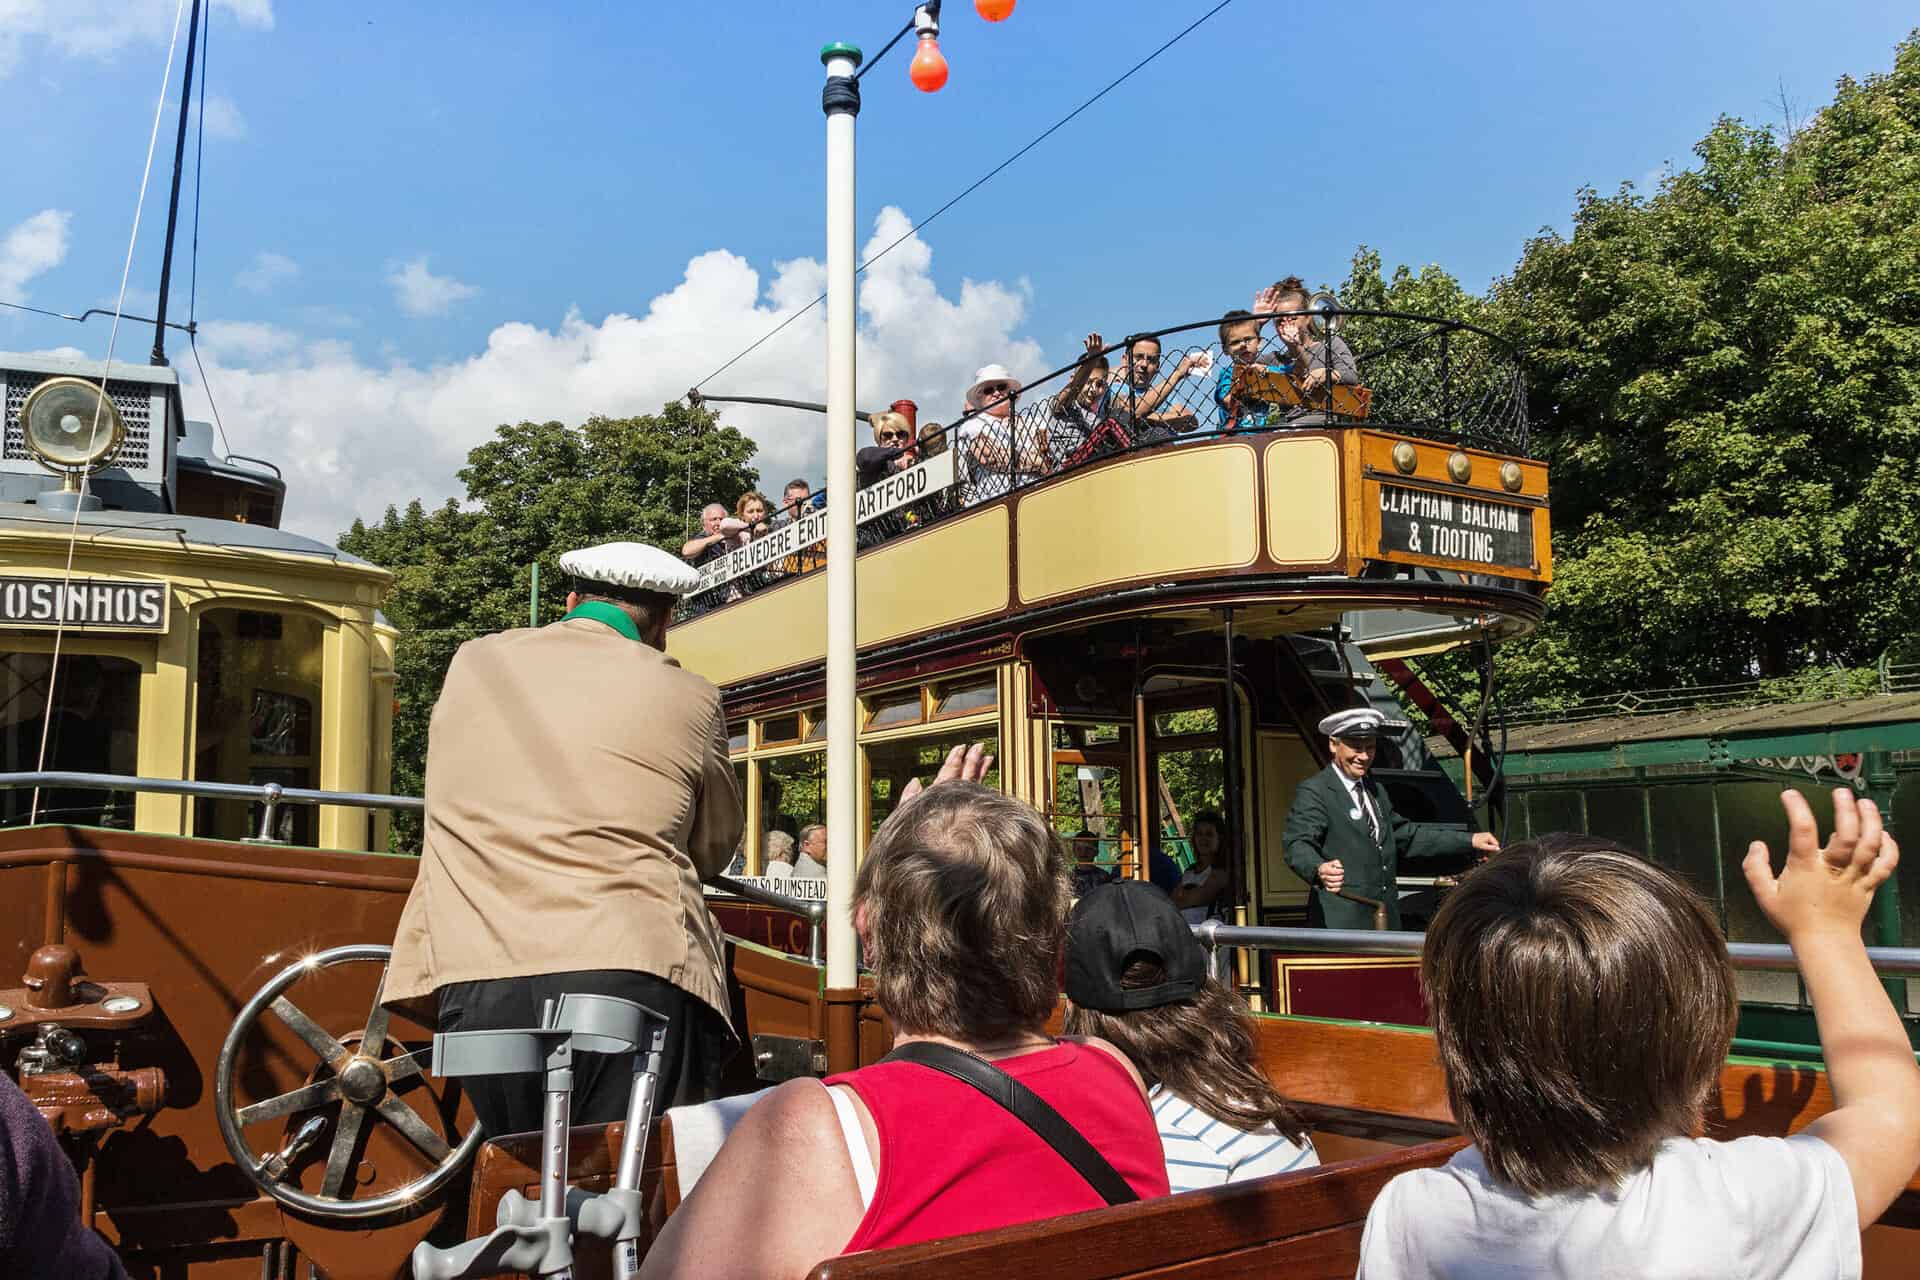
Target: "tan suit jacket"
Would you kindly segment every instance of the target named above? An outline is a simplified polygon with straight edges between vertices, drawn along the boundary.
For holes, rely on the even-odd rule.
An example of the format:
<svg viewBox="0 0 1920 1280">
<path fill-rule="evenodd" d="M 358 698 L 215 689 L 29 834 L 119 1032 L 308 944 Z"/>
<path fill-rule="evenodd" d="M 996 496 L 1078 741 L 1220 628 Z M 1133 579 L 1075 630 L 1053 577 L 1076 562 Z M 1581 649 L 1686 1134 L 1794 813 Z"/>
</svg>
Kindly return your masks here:
<svg viewBox="0 0 1920 1280">
<path fill-rule="evenodd" d="M 432 714 L 426 772 L 426 816 L 421 864 L 399 924 L 384 991 L 388 1003 L 417 999 L 451 983 L 593 969 L 641 971 L 666 980 L 728 1017 L 723 940 L 701 894 L 701 881 L 721 872 L 733 854 L 745 822 L 717 689 L 664 654 L 590 619 L 572 619 L 536 629 L 517 629 L 469 641 L 457 651 Z"/>
</svg>

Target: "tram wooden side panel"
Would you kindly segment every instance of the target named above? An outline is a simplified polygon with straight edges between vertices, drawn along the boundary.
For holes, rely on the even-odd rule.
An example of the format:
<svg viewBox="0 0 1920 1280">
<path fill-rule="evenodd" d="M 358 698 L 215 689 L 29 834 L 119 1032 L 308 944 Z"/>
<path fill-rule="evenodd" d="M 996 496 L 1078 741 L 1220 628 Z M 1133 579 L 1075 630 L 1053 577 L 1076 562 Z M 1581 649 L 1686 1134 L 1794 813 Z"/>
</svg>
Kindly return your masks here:
<svg viewBox="0 0 1920 1280">
<path fill-rule="evenodd" d="M 167 1076 L 163 1110 L 104 1135 L 94 1160 L 95 1226 L 124 1253 L 135 1275 L 192 1262 L 194 1276 L 258 1275 L 260 1244 L 284 1236 L 277 1205 L 258 1194 L 234 1164 L 218 1133 L 214 1109 L 214 1064 L 239 1007 L 275 972 L 303 956 L 339 944 L 390 941 L 417 865 L 411 859 L 278 847 L 256 847 L 92 829 L 40 827 L 0 833 L 0 987 L 16 986 L 31 951 L 54 940 L 77 950 L 86 979 L 148 983 L 156 1012 L 119 1043 L 120 1066 L 158 1066 Z M 243 1059 L 241 1086 L 249 1102 L 304 1084 L 314 1055 L 271 1016 L 263 1020 L 264 1049 Z M 297 1002 L 322 1026 L 343 1031 L 364 1024 L 380 967 L 361 964 L 300 989 Z M 410 1150 L 369 1141 L 368 1161 L 418 1175 Z M 419 1032 L 396 1021 L 395 1034 L 424 1044 Z M 238 1245 L 246 1252 L 224 1268 L 219 1260 Z M 107 1042 L 83 1035 L 93 1057 Z"/>
</svg>

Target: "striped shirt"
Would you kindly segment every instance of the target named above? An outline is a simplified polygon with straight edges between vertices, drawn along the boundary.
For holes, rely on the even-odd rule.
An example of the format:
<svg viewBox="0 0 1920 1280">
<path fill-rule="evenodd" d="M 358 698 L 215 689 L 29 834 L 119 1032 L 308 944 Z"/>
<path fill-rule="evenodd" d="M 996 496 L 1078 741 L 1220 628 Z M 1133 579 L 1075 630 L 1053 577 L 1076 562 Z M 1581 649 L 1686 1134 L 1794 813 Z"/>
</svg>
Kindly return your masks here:
<svg viewBox="0 0 1920 1280">
<path fill-rule="evenodd" d="M 1171 1193 L 1198 1190 L 1319 1165 L 1319 1158 L 1309 1138 L 1300 1146 L 1281 1136 L 1270 1122 L 1252 1131 L 1239 1130 L 1215 1118 L 1158 1084 L 1148 1095 L 1166 1158 Z"/>
</svg>

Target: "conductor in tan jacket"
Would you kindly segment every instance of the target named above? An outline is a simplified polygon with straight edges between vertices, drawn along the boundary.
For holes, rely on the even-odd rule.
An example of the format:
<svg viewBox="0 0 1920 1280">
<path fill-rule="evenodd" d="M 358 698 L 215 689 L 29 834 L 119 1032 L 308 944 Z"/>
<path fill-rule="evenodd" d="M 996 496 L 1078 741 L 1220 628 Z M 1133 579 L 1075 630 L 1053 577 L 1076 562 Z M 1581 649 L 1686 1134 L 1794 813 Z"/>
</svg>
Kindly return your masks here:
<svg viewBox="0 0 1920 1280">
<path fill-rule="evenodd" d="M 441 1031 L 537 1027 L 544 1000 L 568 993 L 608 994 L 637 1001 L 670 1018 L 659 1106 L 705 1100 L 735 1042 L 728 1020 L 722 937 L 702 898 L 701 883 L 724 869 L 742 833 L 743 815 L 717 689 L 664 654 L 666 626 L 675 600 L 698 585 L 695 571 L 659 548 L 623 541 L 568 553 L 559 564 L 574 580 L 565 617 L 545 627 L 509 630 L 467 642 L 455 655 L 430 721 L 422 862 L 399 924 L 384 992 L 387 1003 L 437 996 Z M 493 1135 L 538 1129 L 541 1119 L 541 1076 L 476 1077 L 465 1082 L 482 1125 Z M 584 1055 L 575 1061 L 574 1123 L 586 1125 L 624 1118 L 633 1068 L 632 1055 Z"/>
</svg>

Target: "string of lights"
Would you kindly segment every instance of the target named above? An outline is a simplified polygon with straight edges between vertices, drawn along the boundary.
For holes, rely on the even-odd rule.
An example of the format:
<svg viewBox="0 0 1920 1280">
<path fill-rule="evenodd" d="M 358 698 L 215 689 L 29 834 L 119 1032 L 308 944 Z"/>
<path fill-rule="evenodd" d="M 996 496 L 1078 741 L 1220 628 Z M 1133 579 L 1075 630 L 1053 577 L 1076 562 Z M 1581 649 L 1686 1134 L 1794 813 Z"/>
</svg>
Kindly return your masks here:
<svg viewBox="0 0 1920 1280">
<path fill-rule="evenodd" d="M 898 237 L 857 266 L 856 274 L 862 273 L 931 224 L 1185 38 L 1229 5 L 1233 0 L 1219 0 L 1212 7 L 1055 122 Z M 722 374 L 825 301 L 827 295 L 823 292 L 694 384 L 696 391 Z M 1000 21 L 1013 12 L 1014 0 L 976 0 L 976 9 L 989 21 Z M 940 59 L 938 81 L 929 87 L 916 76 L 915 85 L 930 93 L 946 83 L 946 62 L 937 50 L 937 39 L 921 41 L 924 47 L 916 52 L 916 63 L 926 51 L 925 44 L 933 43 L 932 56 Z M 918 24 L 912 22 L 881 51 L 882 55 Z M 871 69 L 873 63 L 868 63 L 859 74 Z M 938 4 L 931 6 L 937 16 Z"/>
</svg>

